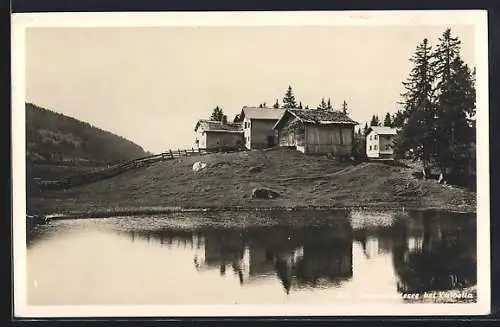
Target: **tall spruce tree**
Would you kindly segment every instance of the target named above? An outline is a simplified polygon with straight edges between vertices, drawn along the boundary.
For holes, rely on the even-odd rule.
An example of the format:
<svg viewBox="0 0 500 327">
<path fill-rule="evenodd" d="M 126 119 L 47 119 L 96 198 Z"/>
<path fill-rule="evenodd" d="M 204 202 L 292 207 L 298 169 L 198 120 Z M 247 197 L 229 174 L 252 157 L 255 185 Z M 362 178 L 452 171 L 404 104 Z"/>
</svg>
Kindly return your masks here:
<svg viewBox="0 0 500 327">
<path fill-rule="evenodd" d="M 222 121 L 224 117 L 223 109 L 218 106 L 215 107 L 217 108 L 214 108 L 210 117 L 210 120 L 218 121 Z"/>
<path fill-rule="evenodd" d="M 370 123 L 370 126 L 379 126 L 380 124 L 379 118 L 378 115 L 373 115 Z"/>
<path fill-rule="evenodd" d="M 291 86 L 289 86 L 287 90 L 283 99 L 283 108 L 296 108 L 297 106 L 297 105 L 294 94 Z"/>
<path fill-rule="evenodd" d="M 330 98 L 328 98 L 326 106 L 326 110 L 332 110 L 333 107 L 332 106 Z"/>
<path fill-rule="evenodd" d="M 342 104 L 342 111 L 345 115 L 346 114 L 348 113 L 347 102 L 344 100 Z"/>
<path fill-rule="evenodd" d="M 363 135 L 365 135 L 365 137 L 369 128 L 368 123 L 365 123 L 364 130 L 363 131 Z"/>
<path fill-rule="evenodd" d="M 383 126 L 390 127 L 392 127 L 392 123 L 391 116 L 389 112 L 387 112 L 384 119 Z"/>
<path fill-rule="evenodd" d="M 403 124 L 401 132 L 396 142 L 396 151 L 400 154 L 406 154 L 415 159 L 421 160 L 427 171 L 430 160 L 436 151 L 435 145 L 437 140 L 437 136 L 435 120 L 436 111 L 433 101 L 433 86 L 435 75 L 432 65 L 432 48 L 427 39 L 424 39 L 417 47 L 415 52 L 410 59 L 413 66 L 406 81 L 403 84 L 405 91 L 401 95 L 403 99 L 402 103 L 403 107 L 402 113 L 403 117 Z"/>
<path fill-rule="evenodd" d="M 319 110 L 326 110 L 327 108 L 327 103 L 326 103 L 324 98 L 322 98 L 321 102 L 317 108 Z"/>
<path fill-rule="evenodd" d="M 300 109 L 304 109 L 303 108 L 302 102 L 299 102 L 298 108 Z"/>
<path fill-rule="evenodd" d="M 276 101 L 274 105 L 273 104 L 273 108 L 279 108 L 279 102 L 277 98 Z"/>
<path fill-rule="evenodd" d="M 435 50 L 436 84 L 436 100 L 437 130 L 440 136 L 437 143 L 437 158 L 442 170 L 449 168 L 456 170 L 456 166 L 462 164 L 464 153 L 468 153 L 468 145 L 472 141 L 471 137 L 472 133 L 469 126 L 468 117 L 472 114 L 475 109 L 475 100 L 474 79 L 473 74 L 467 66 L 460 58 L 460 40 L 456 37 L 452 37 L 450 29 L 446 29 L 439 39 L 439 43 Z"/>
</svg>

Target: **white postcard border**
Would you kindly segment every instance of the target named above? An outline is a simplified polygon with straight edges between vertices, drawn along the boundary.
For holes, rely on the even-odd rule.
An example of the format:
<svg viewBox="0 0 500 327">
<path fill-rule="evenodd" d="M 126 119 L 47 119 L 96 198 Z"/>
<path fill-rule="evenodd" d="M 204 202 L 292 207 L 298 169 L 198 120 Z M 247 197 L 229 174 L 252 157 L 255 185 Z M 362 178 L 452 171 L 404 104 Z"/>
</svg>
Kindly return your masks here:
<svg viewBox="0 0 500 327">
<path fill-rule="evenodd" d="M 487 12 L 478 10 L 451 11 L 368 11 L 334 12 L 232 12 L 162 13 L 158 12 L 142 13 L 30 13 L 12 14 L 12 161 L 14 270 L 14 313 L 16 317 L 105 317 L 120 316 L 124 317 L 141 316 L 163 317 L 174 316 L 347 316 L 374 315 L 407 315 L 412 316 L 435 315 L 481 315 L 490 313 L 490 277 L 489 182 L 488 53 Z M 473 304 L 433 304 L 363 305 L 361 309 L 359 303 L 326 305 L 217 305 L 195 306 L 27 306 L 26 285 L 26 232 L 25 215 L 26 211 L 25 140 L 25 29 L 36 27 L 121 27 L 184 26 L 259 26 L 382 25 L 442 25 L 446 24 L 466 24 L 475 26 L 477 85 L 477 201 L 477 240 L 478 302 Z"/>
</svg>

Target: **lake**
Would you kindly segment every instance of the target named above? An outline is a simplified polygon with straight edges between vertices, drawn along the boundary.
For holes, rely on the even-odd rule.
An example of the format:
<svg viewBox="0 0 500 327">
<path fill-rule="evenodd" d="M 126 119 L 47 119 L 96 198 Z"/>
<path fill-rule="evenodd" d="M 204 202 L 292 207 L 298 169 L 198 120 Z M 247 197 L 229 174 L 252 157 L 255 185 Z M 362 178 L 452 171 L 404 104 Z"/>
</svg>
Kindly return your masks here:
<svg viewBox="0 0 500 327">
<path fill-rule="evenodd" d="M 27 292 L 29 305 L 67 305 L 216 304 L 278 304 L 295 303 L 314 304 L 343 301 L 401 303 L 424 299 L 424 295 L 474 288 L 476 284 L 476 215 L 433 211 L 393 212 L 342 211 L 239 212 L 178 213 L 158 216 L 52 220 L 27 231 Z M 474 291 L 456 296 L 444 302 L 472 302 L 476 300 Z"/>
</svg>

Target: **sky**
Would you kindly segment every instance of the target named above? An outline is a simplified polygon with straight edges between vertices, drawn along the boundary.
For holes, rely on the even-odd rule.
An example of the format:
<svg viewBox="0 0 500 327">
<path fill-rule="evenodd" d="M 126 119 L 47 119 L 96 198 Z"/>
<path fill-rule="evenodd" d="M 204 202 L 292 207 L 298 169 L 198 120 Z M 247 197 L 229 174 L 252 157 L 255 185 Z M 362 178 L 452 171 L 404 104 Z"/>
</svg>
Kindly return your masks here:
<svg viewBox="0 0 500 327">
<path fill-rule="evenodd" d="M 419 43 L 426 37 L 435 46 L 438 38 L 448 26 L 462 42 L 461 56 L 470 67 L 475 66 L 474 39 L 474 27 L 470 25 L 432 26 L 407 25 L 403 26 L 329 26 L 171 27 L 29 27 L 26 31 L 26 101 L 86 122 L 124 137 L 142 146 L 145 150 L 157 153 L 173 148 L 191 148 L 194 144 L 194 127 L 198 119 L 207 119 L 215 106 L 221 106 L 230 120 L 245 106 L 257 106 L 265 101 L 270 107 L 279 97 L 280 102 L 290 84 L 297 100 L 310 107 L 316 107 L 323 97 L 331 100 L 334 107 L 339 108 L 344 100 L 348 103 L 349 116 L 363 125 L 376 113 L 382 119 L 386 112 L 394 113 L 397 109 L 403 82 L 407 77 L 411 67 L 408 60 Z"/>
</svg>

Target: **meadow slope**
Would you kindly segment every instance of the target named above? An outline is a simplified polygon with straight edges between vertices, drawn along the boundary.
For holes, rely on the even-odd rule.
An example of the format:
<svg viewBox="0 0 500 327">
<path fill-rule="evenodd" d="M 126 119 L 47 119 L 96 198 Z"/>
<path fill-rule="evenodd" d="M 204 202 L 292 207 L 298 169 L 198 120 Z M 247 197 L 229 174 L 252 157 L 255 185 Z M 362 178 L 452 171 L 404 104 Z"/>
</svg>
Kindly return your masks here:
<svg viewBox="0 0 500 327">
<path fill-rule="evenodd" d="M 434 208 L 472 212 L 476 211 L 476 193 L 463 189 L 438 184 L 436 180 L 418 180 L 412 176 L 413 170 L 407 167 L 371 162 L 355 164 L 317 156 L 307 156 L 293 150 L 274 149 L 267 151 L 260 150 L 232 153 L 218 153 L 201 156 L 186 157 L 160 162 L 101 181 L 61 191 L 48 191 L 28 196 L 28 210 L 35 213 L 108 212 L 123 212 L 168 207 L 199 208 L 216 208 L 241 207 L 245 208 L 266 207 L 359 207 L 382 208 Z M 251 199 L 252 188 L 267 187 L 279 193 L 281 197 L 274 199 Z M 195 173 L 191 167 L 197 161 L 207 162 L 207 168 Z M 261 166 L 261 171 L 252 172 L 250 168 Z"/>
</svg>

